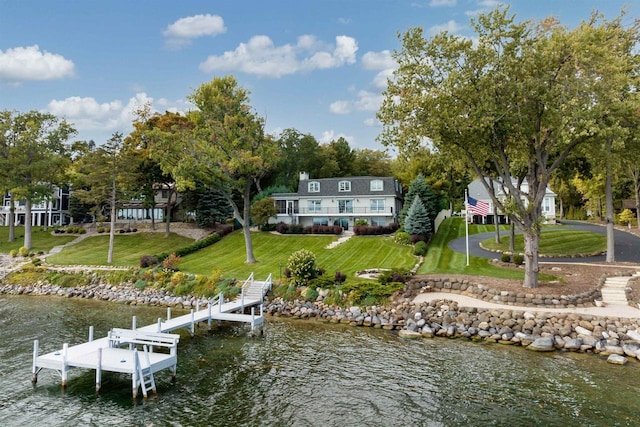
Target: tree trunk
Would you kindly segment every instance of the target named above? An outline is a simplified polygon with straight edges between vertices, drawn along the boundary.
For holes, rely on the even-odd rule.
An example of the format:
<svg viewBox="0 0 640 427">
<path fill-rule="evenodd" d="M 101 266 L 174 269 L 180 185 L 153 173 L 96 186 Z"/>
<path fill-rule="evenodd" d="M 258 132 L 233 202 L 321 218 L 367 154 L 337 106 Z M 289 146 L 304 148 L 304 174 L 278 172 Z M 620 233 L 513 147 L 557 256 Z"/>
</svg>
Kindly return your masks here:
<svg viewBox="0 0 640 427">
<path fill-rule="evenodd" d="M 9 231 L 8 242 L 14 242 L 15 240 L 15 202 L 12 195 L 11 194 L 10 199 L 9 217 L 8 221 Z"/>
<path fill-rule="evenodd" d="M 538 261 L 539 243 L 539 232 L 533 231 L 524 232 L 524 242 L 525 274 L 523 287 L 528 288 L 537 288 L 538 286 L 539 265 Z"/>
<path fill-rule="evenodd" d="M 515 252 L 515 224 L 512 222 L 511 221 L 510 231 L 509 250 L 512 254 Z"/>
<path fill-rule="evenodd" d="M 242 223 L 245 242 L 246 254 L 246 263 L 250 264 L 257 263 L 253 252 L 252 238 L 250 228 L 251 224 L 250 217 L 250 202 L 251 180 L 247 180 L 243 197 L 244 204 L 243 209 L 243 223 Z"/>
<path fill-rule="evenodd" d="M 634 181 L 635 204 L 636 212 L 637 226 L 640 231 L 640 169 L 635 169 L 632 174 Z"/>
<path fill-rule="evenodd" d="M 607 161 L 605 185 L 605 204 L 606 214 L 605 218 L 607 242 L 606 262 L 615 262 L 615 250 L 614 227 L 613 211 L 614 212 L 613 204 L 612 183 L 613 179 L 610 166 Z M 608 151 L 610 154 L 610 141 L 608 144 Z"/>
<path fill-rule="evenodd" d="M 496 244 L 500 244 L 500 230 L 498 221 L 498 217 L 497 213 L 494 213 L 495 234 L 495 242 Z"/>
<path fill-rule="evenodd" d="M 151 213 L 151 230 L 154 231 L 155 231 L 155 204 L 151 209 L 150 207 Z"/>
<path fill-rule="evenodd" d="M 173 191 L 169 191 L 168 195 L 166 208 L 165 213 L 166 213 L 165 222 L 165 233 L 166 237 L 170 237 L 170 224 L 172 211 L 171 198 L 172 200 Z"/>
<path fill-rule="evenodd" d="M 111 199 L 110 202 L 111 204 L 110 209 L 111 213 L 110 224 L 110 233 L 108 253 L 108 257 L 107 261 L 110 265 L 113 261 L 113 254 L 115 234 L 116 218 L 116 183 L 115 178 L 112 183 Z"/>
<path fill-rule="evenodd" d="M 25 215 L 24 244 L 23 246 L 28 249 L 31 249 L 32 245 L 31 232 L 32 227 L 31 226 L 31 200 L 26 198 L 25 203 Z"/>
</svg>

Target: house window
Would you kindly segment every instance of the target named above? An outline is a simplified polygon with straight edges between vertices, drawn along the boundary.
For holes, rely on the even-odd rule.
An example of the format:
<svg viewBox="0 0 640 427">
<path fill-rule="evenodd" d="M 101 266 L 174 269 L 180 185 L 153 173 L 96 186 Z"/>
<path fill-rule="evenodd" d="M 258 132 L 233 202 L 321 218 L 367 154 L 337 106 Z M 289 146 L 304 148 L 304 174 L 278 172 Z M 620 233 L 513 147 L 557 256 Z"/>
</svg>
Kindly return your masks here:
<svg viewBox="0 0 640 427">
<path fill-rule="evenodd" d="M 348 199 L 350 200 L 342 199 L 344 200 L 338 200 L 338 207 L 339 213 L 353 213 L 353 200 Z"/>
<path fill-rule="evenodd" d="M 286 211 L 287 201 L 285 200 L 276 200 L 275 202 L 277 213 L 278 214 L 285 214 L 288 212 Z"/>
<path fill-rule="evenodd" d="M 372 180 L 370 183 L 370 191 L 383 191 L 383 181 L 381 180 Z"/>
<path fill-rule="evenodd" d="M 550 212 L 551 208 L 551 199 L 547 197 L 546 196 L 543 200 L 542 207 L 543 212 L 547 213 Z"/>
<path fill-rule="evenodd" d="M 308 183 L 308 192 L 312 193 L 315 192 L 320 192 L 320 183 L 316 181 L 312 181 Z"/>
<path fill-rule="evenodd" d="M 340 181 L 338 185 L 338 191 L 341 192 L 350 192 L 351 190 L 351 182 L 349 181 Z"/>
<path fill-rule="evenodd" d="M 161 198 L 164 199 L 168 199 L 169 195 L 169 191 L 165 189 L 161 190 Z"/>
<path fill-rule="evenodd" d="M 308 200 L 308 211 L 311 212 L 321 212 L 321 200 Z"/>
<path fill-rule="evenodd" d="M 385 222 L 386 221 L 382 218 L 372 217 L 370 222 L 371 226 L 382 226 L 386 225 Z"/>
<path fill-rule="evenodd" d="M 385 200 L 383 199 L 371 199 L 370 204 L 370 208 L 372 212 L 383 212 L 385 209 Z"/>
<path fill-rule="evenodd" d="M 328 225 L 328 218 L 324 217 L 316 217 L 318 218 L 313 218 L 313 225 L 329 226 Z"/>
</svg>

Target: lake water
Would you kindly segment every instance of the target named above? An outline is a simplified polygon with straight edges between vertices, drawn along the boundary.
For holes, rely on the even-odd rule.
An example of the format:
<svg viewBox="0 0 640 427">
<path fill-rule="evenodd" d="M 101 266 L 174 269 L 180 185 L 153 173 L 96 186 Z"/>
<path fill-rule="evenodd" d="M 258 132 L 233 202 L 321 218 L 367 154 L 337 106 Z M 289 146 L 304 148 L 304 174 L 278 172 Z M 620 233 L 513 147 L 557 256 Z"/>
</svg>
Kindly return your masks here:
<svg viewBox="0 0 640 427">
<path fill-rule="evenodd" d="M 101 395 L 94 395 L 94 371 L 72 370 L 68 388 L 61 390 L 59 376 L 48 369 L 41 372 L 35 387 L 30 383 L 33 339 L 40 339 L 41 353 L 59 349 L 64 341 L 74 344 L 86 339 L 89 324 L 95 326 L 95 337 L 104 336 L 111 327 L 129 327 L 132 314 L 138 316 L 138 325 L 150 324 L 167 313 L 165 309 L 56 298 L 0 296 L 0 425 L 67 426 L 207 426 L 551 426 L 640 426 L 640 363 L 634 362 L 624 366 L 610 365 L 597 356 L 572 353 L 535 353 L 519 348 L 446 339 L 407 341 L 388 331 L 270 318 L 263 337 L 250 338 L 243 327 L 225 326 L 211 332 L 200 329 L 194 338 L 182 331 L 179 348 L 177 381 L 172 384 L 168 370 L 156 374 L 158 397 L 132 401 L 129 377 L 105 373 Z"/>
</svg>

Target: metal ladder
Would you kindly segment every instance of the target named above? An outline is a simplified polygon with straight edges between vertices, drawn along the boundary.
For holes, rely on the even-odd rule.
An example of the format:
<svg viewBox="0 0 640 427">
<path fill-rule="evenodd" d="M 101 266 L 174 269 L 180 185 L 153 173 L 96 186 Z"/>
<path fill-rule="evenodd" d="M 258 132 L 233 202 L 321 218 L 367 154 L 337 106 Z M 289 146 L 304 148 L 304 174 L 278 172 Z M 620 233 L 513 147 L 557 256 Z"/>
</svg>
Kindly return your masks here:
<svg viewBox="0 0 640 427">
<path fill-rule="evenodd" d="M 150 362 L 148 347 L 147 344 L 143 346 L 146 364 L 146 368 L 143 368 L 140 362 L 140 356 L 138 352 L 136 352 L 137 361 L 138 373 L 140 384 L 144 398 L 148 398 L 148 390 L 151 390 L 155 395 L 157 392 L 155 382 Z"/>
</svg>

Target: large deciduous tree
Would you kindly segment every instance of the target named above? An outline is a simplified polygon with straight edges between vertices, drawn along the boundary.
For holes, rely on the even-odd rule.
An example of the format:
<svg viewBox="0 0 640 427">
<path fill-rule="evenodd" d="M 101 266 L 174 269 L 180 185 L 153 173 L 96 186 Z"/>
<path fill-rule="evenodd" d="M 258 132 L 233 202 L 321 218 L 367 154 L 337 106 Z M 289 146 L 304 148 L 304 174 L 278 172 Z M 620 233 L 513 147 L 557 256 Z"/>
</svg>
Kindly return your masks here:
<svg viewBox="0 0 640 427">
<path fill-rule="evenodd" d="M 14 200 L 24 200 L 25 229 L 23 246 L 30 249 L 32 245 L 31 238 L 31 210 L 33 203 L 37 203 L 48 199 L 56 186 L 64 185 L 63 178 L 69 159 L 67 155 L 67 140 L 77 132 L 69 123 L 53 115 L 32 110 L 26 113 L 15 113 L 4 111 L 1 115 L 1 136 L 2 154 L 0 158 L 0 168 L 3 172 L 4 188 L 9 190 Z M 9 218 L 11 227 L 14 219 Z"/>
<path fill-rule="evenodd" d="M 215 78 L 197 88 L 188 98 L 198 108 L 189 114 L 194 123 L 194 129 L 191 148 L 177 169 L 179 177 L 193 182 L 194 177 L 207 184 L 210 188 L 219 189 L 232 206 L 234 217 L 242 226 L 245 242 L 247 264 L 256 262 L 250 230 L 250 203 L 254 185 L 267 174 L 275 162 L 277 142 L 264 134 L 264 120 L 254 113 L 249 103 L 248 91 L 238 85 L 234 77 L 228 76 L 221 78 Z"/>
<path fill-rule="evenodd" d="M 444 33 L 425 39 L 420 28 L 412 28 L 402 35 L 402 48 L 394 54 L 399 66 L 389 83 L 378 117 L 384 125 L 380 139 L 384 144 L 396 146 L 402 153 L 407 153 L 429 140 L 442 152 L 463 156 L 483 184 L 498 209 L 506 211 L 503 201 L 497 198 L 492 179 L 499 179 L 513 204 L 511 219 L 525 235 L 525 270 L 524 287 L 538 287 L 538 252 L 542 212 L 541 207 L 547 185 L 553 173 L 576 147 L 605 131 L 609 125 L 602 120 L 605 108 L 595 108 L 610 79 L 630 79 L 628 63 L 633 55 L 630 48 L 638 37 L 637 24 L 625 29 L 620 18 L 609 22 L 598 16 L 569 30 L 550 17 L 536 25 L 530 22 L 518 23 L 505 7 L 479 16 L 472 24 L 477 36 L 474 40 Z M 520 189 L 514 184 L 520 176 L 523 164 L 528 185 Z"/>
</svg>

